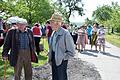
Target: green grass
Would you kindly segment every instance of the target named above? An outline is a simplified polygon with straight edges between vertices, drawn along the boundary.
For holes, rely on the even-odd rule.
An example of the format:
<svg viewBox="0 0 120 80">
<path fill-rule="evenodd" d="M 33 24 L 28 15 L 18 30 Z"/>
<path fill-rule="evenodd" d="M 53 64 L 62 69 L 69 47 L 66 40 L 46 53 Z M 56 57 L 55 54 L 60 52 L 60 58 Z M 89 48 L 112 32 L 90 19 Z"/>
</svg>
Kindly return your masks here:
<svg viewBox="0 0 120 80">
<path fill-rule="evenodd" d="M 2 59 L 1 52 L 2 52 L 2 48 L 0 48 L 0 77 L 3 77 L 4 75 L 4 69 L 5 63 Z M 12 74 L 13 74 L 13 67 L 10 66 L 8 61 L 7 60 L 6 70 L 7 74 L 6 72 L 6 77 L 7 77 Z"/>
<path fill-rule="evenodd" d="M 44 39 L 45 40 L 41 39 L 41 42 L 44 46 L 45 50 L 39 53 L 41 54 L 38 56 L 38 63 L 32 63 L 32 66 L 35 67 L 43 65 L 46 63 L 48 58 L 47 59 L 47 54 L 48 46 L 47 41 L 48 40 Z M 2 46 L 0 49 L 0 78 L 4 76 L 4 63 L 5 65 L 4 61 L 2 61 L 1 53 L 2 51 Z M 7 65 L 6 71 L 7 69 L 6 74 L 6 76 L 9 77 L 11 75 L 13 75 L 13 69 L 14 71 L 13 67 L 10 66 L 8 61 L 7 63 L 6 67 Z"/>
<path fill-rule="evenodd" d="M 47 55 L 48 47 L 47 40 L 45 39 L 41 39 L 41 45 L 42 43 L 44 47 L 44 51 L 40 52 L 40 56 L 39 54 L 38 59 L 39 60 L 38 63 L 32 63 L 33 67 L 40 66 L 46 63 L 47 61 Z"/>
<path fill-rule="evenodd" d="M 112 44 L 118 47 L 120 47 L 120 35 L 110 34 L 111 35 L 106 35 L 106 40 Z"/>
</svg>

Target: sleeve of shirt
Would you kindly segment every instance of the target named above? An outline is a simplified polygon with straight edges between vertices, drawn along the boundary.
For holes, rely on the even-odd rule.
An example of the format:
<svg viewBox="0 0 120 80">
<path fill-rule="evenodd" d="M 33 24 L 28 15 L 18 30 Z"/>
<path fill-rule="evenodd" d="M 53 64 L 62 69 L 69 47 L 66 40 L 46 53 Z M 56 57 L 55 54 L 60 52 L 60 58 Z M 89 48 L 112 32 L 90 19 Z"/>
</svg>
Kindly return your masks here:
<svg viewBox="0 0 120 80">
<path fill-rule="evenodd" d="M 66 52 L 67 56 L 69 56 L 74 57 L 75 53 L 75 48 L 74 44 L 73 39 L 69 32 L 68 31 L 65 35 L 65 42 Z"/>
<path fill-rule="evenodd" d="M 100 35 L 100 29 L 97 30 L 97 35 Z"/>
<path fill-rule="evenodd" d="M 12 31 L 8 31 L 8 34 L 7 32 L 6 36 L 3 47 L 2 56 L 4 57 L 8 57 L 8 53 L 11 47 L 12 39 L 11 41 L 12 37 L 12 35 L 11 37 L 12 33 L 11 35 Z"/>
<path fill-rule="evenodd" d="M 33 26 L 31 29 L 32 33 L 33 31 Z"/>
<path fill-rule="evenodd" d="M 42 36 L 42 31 L 40 27 L 40 36 Z"/>
</svg>

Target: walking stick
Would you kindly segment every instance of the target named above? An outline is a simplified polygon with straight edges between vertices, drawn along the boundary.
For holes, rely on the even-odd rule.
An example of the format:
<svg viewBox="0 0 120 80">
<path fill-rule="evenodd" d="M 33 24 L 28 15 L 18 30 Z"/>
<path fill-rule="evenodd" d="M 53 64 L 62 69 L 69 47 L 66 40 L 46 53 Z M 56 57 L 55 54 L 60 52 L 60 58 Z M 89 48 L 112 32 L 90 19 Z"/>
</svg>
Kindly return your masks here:
<svg viewBox="0 0 120 80">
<path fill-rule="evenodd" d="M 4 70 L 4 80 L 6 80 L 6 66 L 7 60 L 5 58 Z"/>
</svg>

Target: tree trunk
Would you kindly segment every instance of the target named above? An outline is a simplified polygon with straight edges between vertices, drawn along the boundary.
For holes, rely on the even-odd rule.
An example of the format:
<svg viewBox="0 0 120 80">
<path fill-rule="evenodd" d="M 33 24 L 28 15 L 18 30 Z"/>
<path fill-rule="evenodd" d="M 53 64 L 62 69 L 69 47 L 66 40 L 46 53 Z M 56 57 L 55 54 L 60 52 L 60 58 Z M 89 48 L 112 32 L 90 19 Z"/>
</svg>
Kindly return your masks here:
<svg viewBox="0 0 120 80">
<path fill-rule="evenodd" d="M 109 35 L 110 28 L 109 26 L 108 29 L 108 33 Z"/>
<path fill-rule="evenodd" d="M 67 18 L 68 25 L 70 23 L 69 19 L 71 15 L 72 10 L 70 9 L 69 13 L 68 14 L 68 20 Z"/>
<path fill-rule="evenodd" d="M 114 34 L 114 28 L 112 26 L 112 31 L 110 32 Z"/>
</svg>

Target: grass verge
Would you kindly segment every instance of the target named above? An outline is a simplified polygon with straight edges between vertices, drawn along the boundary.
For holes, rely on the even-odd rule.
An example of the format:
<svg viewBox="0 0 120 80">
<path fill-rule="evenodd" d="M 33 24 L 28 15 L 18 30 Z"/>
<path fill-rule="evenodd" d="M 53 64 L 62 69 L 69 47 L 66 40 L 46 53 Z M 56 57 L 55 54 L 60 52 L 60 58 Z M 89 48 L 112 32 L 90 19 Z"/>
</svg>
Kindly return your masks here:
<svg viewBox="0 0 120 80">
<path fill-rule="evenodd" d="M 120 35 L 112 34 L 108 35 L 107 33 L 106 37 L 106 41 L 107 41 L 112 44 L 120 48 Z"/>
</svg>

